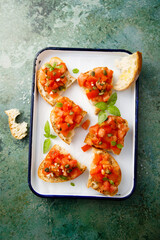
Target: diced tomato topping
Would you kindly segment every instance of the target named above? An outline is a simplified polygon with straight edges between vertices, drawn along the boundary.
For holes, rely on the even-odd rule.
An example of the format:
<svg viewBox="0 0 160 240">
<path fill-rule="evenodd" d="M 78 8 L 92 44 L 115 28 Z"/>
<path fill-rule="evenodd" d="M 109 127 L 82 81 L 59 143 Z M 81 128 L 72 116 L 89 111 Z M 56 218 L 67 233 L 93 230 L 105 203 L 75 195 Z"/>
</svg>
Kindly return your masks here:
<svg viewBox="0 0 160 240">
<path fill-rule="evenodd" d="M 87 130 L 90 124 L 90 120 L 88 119 L 82 124 L 82 128 L 85 130 Z"/>
<path fill-rule="evenodd" d="M 80 87 L 84 87 L 86 89 L 86 93 L 87 97 L 93 101 L 99 102 L 102 101 L 107 102 L 111 94 L 112 88 L 113 88 L 112 81 L 113 75 L 113 71 L 108 69 L 107 67 L 101 68 L 99 68 L 101 67 L 93 69 L 93 70 L 83 74 L 82 72 L 78 78 L 78 82 L 80 86 Z"/>
<path fill-rule="evenodd" d="M 90 99 L 97 97 L 99 94 L 99 90 L 97 88 L 96 90 L 92 90 L 91 92 L 86 93 L 86 94 L 89 100 Z"/>
<path fill-rule="evenodd" d="M 79 176 L 82 172 L 79 167 L 78 164 L 77 160 L 73 159 L 70 154 L 63 154 L 58 150 L 53 147 L 47 155 L 45 159 L 44 166 L 43 170 L 42 171 L 45 176 L 46 176 L 51 173 L 52 173 L 52 177 L 62 177 L 62 179 L 67 180 L 71 178 L 72 179 L 73 179 Z"/>
<path fill-rule="evenodd" d="M 51 97 L 56 98 L 59 94 L 57 93 L 63 89 L 65 89 L 65 85 L 67 81 L 67 76 L 66 78 L 65 73 L 67 68 L 65 64 L 66 63 L 59 63 L 61 64 L 57 64 L 54 68 L 51 64 L 46 65 L 46 67 L 42 69 L 41 70 L 40 77 L 40 81 L 45 91 L 47 91 L 48 95 L 49 93 Z"/>
<path fill-rule="evenodd" d="M 96 153 L 94 156 L 93 163 L 95 167 L 94 168 L 90 170 L 90 173 L 92 181 L 95 181 L 99 188 L 100 192 L 104 193 L 105 191 L 109 193 L 107 194 L 114 195 L 114 192 L 116 192 L 118 188 L 117 187 L 119 184 L 121 180 L 121 173 L 119 165 L 115 162 L 113 165 L 113 158 L 111 161 L 111 155 L 107 154 L 109 153 L 102 154 L 104 153 Z"/>
<path fill-rule="evenodd" d="M 80 169 L 78 168 L 74 168 L 71 172 L 70 174 L 72 178 L 73 179 L 77 177 L 82 173 Z"/>
<path fill-rule="evenodd" d="M 83 113 L 84 113 L 82 109 L 67 97 L 61 97 L 53 109 L 54 110 L 52 110 L 55 116 L 55 123 L 60 132 L 66 137 L 68 136 L 69 132 L 80 124 L 83 118 Z"/>
<path fill-rule="evenodd" d="M 124 145 L 124 138 L 126 134 L 129 129 L 126 122 L 123 118 L 115 116 L 111 116 L 111 114 L 106 121 L 99 125 L 99 124 L 94 125 L 89 128 L 89 132 L 85 140 L 85 143 L 89 145 L 94 146 L 97 148 L 104 149 L 112 151 L 116 154 L 120 154 L 121 150 Z"/>
<path fill-rule="evenodd" d="M 91 146 L 87 144 L 82 147 L 81 148 L 84 152 L 88 151 L 91 147 Z"/>
</svg>

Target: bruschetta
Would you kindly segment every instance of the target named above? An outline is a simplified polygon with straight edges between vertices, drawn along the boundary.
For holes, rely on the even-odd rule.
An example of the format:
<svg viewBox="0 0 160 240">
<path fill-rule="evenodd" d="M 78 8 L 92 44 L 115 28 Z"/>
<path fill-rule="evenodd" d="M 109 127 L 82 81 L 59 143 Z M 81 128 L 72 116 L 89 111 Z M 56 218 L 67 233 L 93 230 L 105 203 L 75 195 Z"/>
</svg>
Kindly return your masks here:
<svg viewBox="0 0 160 240">
<path fill-rule="evenodd" d="M 93 154 L 94 152 L 93 160 L 90 167 L 90 173 L 88 181 L 88 188 L 90 187 L 99 192 L 105 195 L 113 196 L 114 195 L 118 192 L 118 185 L 120 184 L 121 180 L 121 170 L 118 164 L 114 158 L 108 153 L 101 150 L 96 150 L 98 149 L 93 148 Z"/>
<path fill-rule="evenodd" d="M 37 75 L 37 86 L 40 94 L 44 99 L 47 102 L 52 106 L 54 106 L 58 97 L 76 80 L 69 72 L 66 65 L 61 59 L 57 57 L 52 57 L 49 62 L 46 63 L 38 70 Z"/>
<path fill-rule="evenodd" d="M 86 166 L 84 166 L 76 160 L 64 149 L 58 145 L 54 145 L 40 165 L 38 169 L 38 174 L 39 178 L 47 182 L 55 183 L 64 182 L 75 179 L 79 176 L 86 170 Z"/>
<path fill-rule="evenodd" d="M 97 113 L 101 110 L 96 107 L 95 106 L 96 103 L 101 102 L 106 102 L 108 101 L 110 96 L 112 93 L 113 84 L 112 83 L 113 75 L 113 71 L 109 69 L 106 67 L 96 67 L 98 68 L 94 68 L 94 69 L 84 73 L 81 73 L 78 78 L 78 82 L 79 86 L 83 89 L 87 97 L 90 102 L 95 108 L 95 114 L 99 114 Z"/>
<path fill-rule="evenodd" d="M 73 101 L 66 97 L 59 97 L 56 104 L 53 108 L 50 115 L 50 121 L 54 131 L 62 140 L 68 144 L 70 144 L 74 135 L 74 129 L 80 126 L 82 122 L 83 119 L 87 113 L 87 112 L 82 110 L 82 108 L 75 104 Z"/>
<path fill-rule="evenodd" d="M 84 142 L 88 145 L 95 147 L 95 148 L 113 152 L 115 154 L 119 155 L 124 145 L 124 138 L 128 131 L 129 130 L 127 121 L 121 117 L 117 116 L 113 116 L 109 115 L 106 121 L 102 122 L 104 123 L 94 125 L 89 128 L 89 132 L 86 137 Z"/>
<path fill-rule="evenodd" d="M 140 52 L 136 52 L 132 54 L 122 58 L 121 59 L 116 61 L 116 65 L 120 70 L 120 75 L 117 82 L 114 83 L 114 89 L 118 91 L 121 91 L 126 89 L 130 87 L 132 83 L 136 81 L 138 78 L 141 71 L 142 65 L 142 53 Z"/>
</svg>

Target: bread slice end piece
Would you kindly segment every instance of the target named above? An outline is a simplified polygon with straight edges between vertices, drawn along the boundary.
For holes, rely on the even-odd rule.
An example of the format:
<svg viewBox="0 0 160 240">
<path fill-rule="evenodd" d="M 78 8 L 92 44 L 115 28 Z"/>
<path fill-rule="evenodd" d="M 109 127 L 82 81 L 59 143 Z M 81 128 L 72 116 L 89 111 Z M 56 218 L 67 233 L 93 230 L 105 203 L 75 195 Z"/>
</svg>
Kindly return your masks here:
<svg viewBox="0 0 160 240">
<path fill-rule="evenodd" d="M 132 83 L 136 81 L 138 78 L 141 71 L 142 65 L 142 53 L 138 51 L 128 56 L 124 57 L 119 60 L 116 61 L 116 67 L 120 69 L 121 73 L 119 77 L 117 82 L 114 85 L 113 89 L 118 90 L 116 91 L 121 91 L 126 89 L 130 87 Z"/>
</svg>

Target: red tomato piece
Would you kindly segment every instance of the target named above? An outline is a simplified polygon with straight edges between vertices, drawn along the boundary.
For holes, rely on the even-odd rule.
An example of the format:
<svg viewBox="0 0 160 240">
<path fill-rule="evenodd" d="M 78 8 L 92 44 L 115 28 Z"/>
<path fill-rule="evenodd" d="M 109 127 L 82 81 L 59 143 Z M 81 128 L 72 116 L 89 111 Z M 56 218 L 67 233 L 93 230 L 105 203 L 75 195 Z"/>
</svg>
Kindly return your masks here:
<svg viewBox="0 0 160 240">
<path fill-rule="evenodd" d="M 90 120 L 88 119 L 82 124 L 82 128 L 85 130 L 87 130 L 90 124 Z"/>
<path fill-rule="evenodd" d="M 81 148 L 84 152 L 88 151 L 91 147 L 91 146 L 87 144 L 82 147 Z"/>
</svg>

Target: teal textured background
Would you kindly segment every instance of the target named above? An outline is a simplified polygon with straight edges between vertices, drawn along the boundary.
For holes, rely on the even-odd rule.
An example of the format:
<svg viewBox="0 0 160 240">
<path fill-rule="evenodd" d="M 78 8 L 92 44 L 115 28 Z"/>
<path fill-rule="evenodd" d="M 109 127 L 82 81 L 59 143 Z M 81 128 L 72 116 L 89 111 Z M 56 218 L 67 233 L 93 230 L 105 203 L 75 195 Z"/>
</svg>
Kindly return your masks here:
<svg viewBox="0 0 160 240">
<path fill-rule="evenodd" d="M 0 124 L 0 148 L 1 170 L 1 239 L 30 239 L 77 240 L 81 239 L 94 240 L 104 239 L 129 240 L 157 240 L 160 235 L 160 205 L 159 197 L 160 141 L 160 76 L 159 72 L 160 52 L 160 2 L 155 0 L 141 0 L 129 1 L 119 0 L 115 1 L 93 0 L 62 1 L 40 0 L 0 0 L 0 107 L 1 111 Z M 119 48 L 131 51 L 141 51 L 143 55 L 143 65 L 139 83 L 139 108 L 137 178 L 136 190 L 130 198 L 122 201 L 82 199 L 43 199 L 36 196 L 30 191 L 27 181 L 29 136 L 20 141 L 16 140 L 11 136 L 8 124 L 8 119 L 3 110 L 18 108 L 23 114 L 16 120 L 30 122 L 30 115 L 31 93 L 33 62 L 36 53 L 41 49 L 50 46 L 92 48 Z"/>
</svg>

